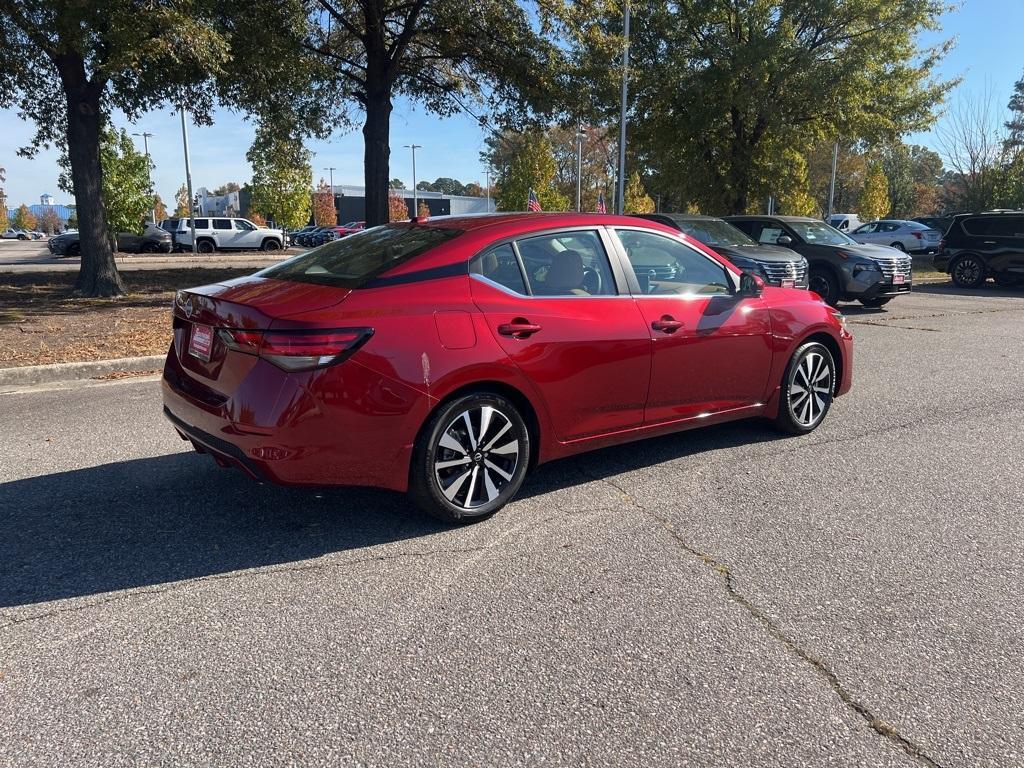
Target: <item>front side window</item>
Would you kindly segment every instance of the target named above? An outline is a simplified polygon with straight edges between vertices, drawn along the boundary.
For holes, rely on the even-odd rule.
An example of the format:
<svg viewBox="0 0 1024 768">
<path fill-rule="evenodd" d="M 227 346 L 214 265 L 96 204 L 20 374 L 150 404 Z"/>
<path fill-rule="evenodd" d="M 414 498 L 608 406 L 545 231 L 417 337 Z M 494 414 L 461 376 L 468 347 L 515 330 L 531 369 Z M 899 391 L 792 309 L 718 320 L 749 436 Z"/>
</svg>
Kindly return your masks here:
<svg viewBox="0 0 1024 768">
<path fill-rule="evenodd" d="M 867 234 L 875 232 L 877 228 L 877 223 L 870 223 L 862 226 L 858 228 L 854 231 L 854 234 Z"/>
<path fill-rule="evenodd" d="M 255 230 L 255 226 L 246 221 L 236 219 L 234 222 L 235 230 L 246 232 Z"/>
<path fill-rule="evenodd" d="M 649 295 L 677 294 L 682 295 L 713 295 L 728 294 L 732 292 L 732 281 L 725 268 L 721 265 L 681 242 L 661 235 L 634 230 L 616 230 L 635 273 L 642 293 Z"/>
<path fill-rule="evenodd" d="M 813 245 L 828 245 L 835 246 L 857 244 L 849 236 L 822 222 L 789 221 L 789 225 L 804 242 Z"/>
<path fill-rule="evenodd" d="M 617 293 L 607 255 L 596 231 L 586 230 L 543 235 L 521 239 L 516 242 L 531 293 L 540 296 L 605 296 Z"/>
<path fill-rule="evenodd" d="M 1024 219 L 1013 216 L 1001 216 L 997 219 L 993 219 L 990 231 L 992 235 L 1003 237 L 1019 237 L 1024 236 Z"/>
</svg>

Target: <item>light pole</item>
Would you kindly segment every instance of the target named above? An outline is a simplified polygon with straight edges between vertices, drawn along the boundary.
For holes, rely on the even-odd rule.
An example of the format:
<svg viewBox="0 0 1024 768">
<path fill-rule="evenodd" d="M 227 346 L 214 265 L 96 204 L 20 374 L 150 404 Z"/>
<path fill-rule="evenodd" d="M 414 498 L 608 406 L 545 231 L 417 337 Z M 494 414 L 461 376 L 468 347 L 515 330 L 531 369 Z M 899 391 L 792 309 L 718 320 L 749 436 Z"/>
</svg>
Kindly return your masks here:
<svg viewBox="0 0 1024 768">
<path fill-rule="evenodd" d="M 422 145 L 410 144 L 412 145 L 404 145 L 405 148 L 410 148 L 412 153 L 412 176 L 414 209 L 412 218 L 419 216 L 418 205 L 418 196 L 416 176 L 416 149 L 422 148 Z"/>
<path fill-rule="evenodd" d="M 834 145 L 829 192 L 828 211 L 827 221 L 831 219 L 833 214 L 835 189 L 837 170 L 837 165 L 839 144 L 838 139 Z"/>
<path fill-rule="evenodd" d="M 337 212 L 335 199 L 334 192 L 333 175 L 333 171 L 337 168 L 333 167 L 328 167 L 323 169 L 329 171 L 330 179 L 330 189 L 332 206 L 335 210 L 335 216 L 337 216 Z"/>
<path fill-rule="evenodd" d="M 577 179 L 576 202 L 577 212 L 581 212 L 582 168 L 582 150 L 583 140 L 585 136 L 581 126 L 578 125 L 578 129 L 576 133 L 577 145 Z"/>
<path fill-rule="evenodd" d="M 195 229 L 195 222 L 192 184 L 188 138 L 185 111 L 184 107 L 180 108 L 182 131 L 187 191 L 188 195 L 190 227 L 191 233 L 191 248 L 194 255 L 197 251 L 197 247 Z"/>
<path fill-rule="evenodd" d="M 489 214 L 491 211 L 491 180 L 492 170 L 489 166 L 485 171 L 486 177 L 486 189 L 487 207 L 486 209 Z"/>
<path fill-rule="evenodd" d="M 628 82 L 630 34 L 630 7 L 629 0 L 624 0 L 624 40 L 622 82 L 620 112 L 619 161 L 616 208 L 617 213 L 622 215 L 624 211 L 625 169 L 626 144 L 626 118 L 628 91 Z"/>
<path fill-rule="evenodd" d="M 148 138 L 155 136 L 148 132 L 132 133 L 133 136 L 141 136 L 144 140 L 144 150 L 147 161 L 147 176 L 149 187 L 149 191 L 152 196 L 153 188 L 151 174 L 152 163 L 148 146 Z M 155 226 L 156 222 L 155 214 L 156 212 L 155 205 L 155 197 L 154 204 L 151 210 L 151 221 Z"/>
</svg>

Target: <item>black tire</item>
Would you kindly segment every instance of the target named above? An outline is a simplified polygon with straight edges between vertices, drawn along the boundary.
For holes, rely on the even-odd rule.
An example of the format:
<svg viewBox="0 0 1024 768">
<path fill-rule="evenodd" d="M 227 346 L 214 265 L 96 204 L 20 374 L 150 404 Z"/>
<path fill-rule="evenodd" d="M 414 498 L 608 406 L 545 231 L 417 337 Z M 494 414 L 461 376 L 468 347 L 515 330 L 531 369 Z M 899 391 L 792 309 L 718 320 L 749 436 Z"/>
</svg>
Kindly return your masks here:
<svg viewBox="0 0 1024 768">
<path fill-rule="evenodd" d="M 902 243 L 897 241 L 892 243 L 891 246 L 892 247 L 905 253 L 906 253 L 906 248 Z"/>
<path fill-rule="evenodd" d="M 884 306 L 892 300 L 892 297 L 884 297 L 886 298 L 881 298 L 859 299 L 860 303 L 865 307 L 870 308 L 879 308 Z"/>
<path fill-rule="evenodd" d="M 276 251 L 281 249 L 281 243 L 277 240 L 272 238 L 268 238 L 263 241 L 261 246 L 261 250 L 266 251 Z"/>
<path fill-rule="evenodd" d="M 818 294 L 825 302 L 834 307 L 838 304 L 840 297 L 840 291 L 838 281 L 833 273 L 825 268 L 817 267 L 810 270 L 808 285 L 809 290 Z"/>
<path fill-rule="evenodd" d="M 1014 288 L 1021 287 L 1024 282 L 1020 276 L 1004 273 L 995 273 L 993 278 L 997 286 L 1004 288 Z"/>
<path fill-rule="evenodd" d="M 202 239 L 197 241 L 197 252 L 207 254 L 214 253 L 216 249 L 215 243 L 213 241 L 206 239 Z"/>
<path fill-rule="evenodd" d="M 72 257 L 80 256 L 81 249 L 80 248 L 80 243 L 75 242 L 68 245 L 65 256 Z"/>
<path fill-rule="evenodd" d="M 157 244 L 151 242 L 147 242 L 142 245 L 141 252 L 149 254 L 155 253 L 159 250 Z"/>
<path fill-rule="evenodd" d="M 957 258 L 950 266 L 950 274 L 955 285 L 961 288 L 974 289 L 980 288 L 985 282 L 987 274 L 983 261 L 978 257 L 971 254 L 967 254 Z"/>
<path fill-rule="evenodd" d="M 409 495 L 420 509 L 444 522 L 462 524 L 476 522 L 490 517 L 511 500 L 518 491 L 528 470 L 531 446 L 531 436 L 522 415 L 510 400 L 496 393 L 478 392 L 459 397 L 438 408 L 421 431 L 414 448 L 410 471 Z"/>
<path fill-rule="evenodd" d="M 817 342 L 808 342 L 801 345 L 794 353 L 784 373 L 780 388 L 779 409 L 774 423 L 780 430 L 792 434 L 806 434 L 817 428 L 824 419 L 830 409 L 836 384 L 836 368 L 834 359 L 827 347 Z"/>
<path fill-rule="evenodd" d="M 25 241 L 26 241 L 30 239 L 28 236 L 22 235 L 18 235 L 18 240 Z"/>
</svg>

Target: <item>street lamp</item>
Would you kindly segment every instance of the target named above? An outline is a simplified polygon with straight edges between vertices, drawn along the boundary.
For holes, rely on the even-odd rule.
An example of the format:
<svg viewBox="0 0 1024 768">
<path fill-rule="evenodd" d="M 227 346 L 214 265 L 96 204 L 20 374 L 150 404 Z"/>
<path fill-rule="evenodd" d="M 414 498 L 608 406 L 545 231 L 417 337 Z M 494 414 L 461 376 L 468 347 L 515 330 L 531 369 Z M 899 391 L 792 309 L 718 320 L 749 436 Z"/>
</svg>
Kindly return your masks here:
<svg viewBox="0 0 1024 768">
<path fill-rule="evenodd" d="M 416 149 L 422 148 L 422 145 L 410 144 L 412 145 L 404 145 L 405 148 L 410 148 L 412 153 L 412 171 L 413 199 L 414 203 L 413 208 L 413 218 L 418 217 L 418 196 L 416 176 Z"/>
<path fill-rule="evenodd" d="M 328 170 L 330 175 L 330 189 L 332 206 L 335 210 L 335 215 L 337 218 L 337 214 L 336 203 L 334 194 L 333 173 L 336 168 L 332 166 L 323 169 Z"/>
<path fill-rule="evenodd" d="M 486 209 L 489 214 L 491 211 L 491 178 L 493 171 L 490 167 L 485 168 L 486 180 L 486 196 L 487 202 Z"/>
<path fill-rule="evenodd" d="M 133 136 L 141 136 L 144 140 L 144 150 L 147 161 L 147 176 L 150 194 L 153 195 L 153 187 L 151 175 L 152 163 L 148 146 L 148 138 L 155 136 L 148 132 L 132 133 Z M 155 210 L 155 197 L 154 204 L 151 210 L 151 220 L 154 225 L 156 224 Z"/>
<path fill-rule="evenodd" d="M 181 117 L 182 132 L 186 175 L 186 179 L 189 207 L 189 215 L 191 235 L 191 246 L 193 254 L 197 253 L 197 248 L 195 228 L 195 221 L 193 201 L 192 182 L 190 167 L 190 159 L 185 109 L 182 105 L 179 109 Z"/>
<path fill-rule="evenodd" d="M 585 136 L 581 125 L 578 125 L 578 129 L 576 133 L 577 145 L 577 189 L 576 200 L 577 212 L 581 212 L 581 196 L 582 174 L 582 150 L 583 140 Z"/>
<path fill-rule="evenodd" d="M 624 40 L 622 82 L 620 113 L 619 160 L 616 210 L 618 214 L 623 215 L 624 209 L 626 134 L 626 117 L 628 90 L 629 53 L 630 41 L 630 5 L 629 0 L 624 0 Z"/>
</svg>

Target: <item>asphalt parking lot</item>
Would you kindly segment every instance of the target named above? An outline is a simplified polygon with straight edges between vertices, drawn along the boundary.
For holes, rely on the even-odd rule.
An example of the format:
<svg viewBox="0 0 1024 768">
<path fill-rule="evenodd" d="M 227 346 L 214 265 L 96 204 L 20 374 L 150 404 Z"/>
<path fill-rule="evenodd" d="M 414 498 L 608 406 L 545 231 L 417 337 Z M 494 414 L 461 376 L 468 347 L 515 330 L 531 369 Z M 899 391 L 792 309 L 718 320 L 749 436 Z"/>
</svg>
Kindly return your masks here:
<svg viewBox="0 0 1024 768">
<path fill-rule="evenodd" d="M 738 423 L 611 449 L 541 467 L 528 481 L 521 497 L 489 522 L 452 530 L 423 518 L 399 495 L 359 490 L 302 491 L 259 486 L 190 452 L 163 420 L 154 379 L 0 393 L 0 765 L 150 765 L 999 766 L 1024 765 L 1024 544 L 1024 293 L 927 287 L 878 311 L 849 310 L 857 343 L 854 387 L 811 436 L 782 438 L 761 423 Z"/>
</svg>

